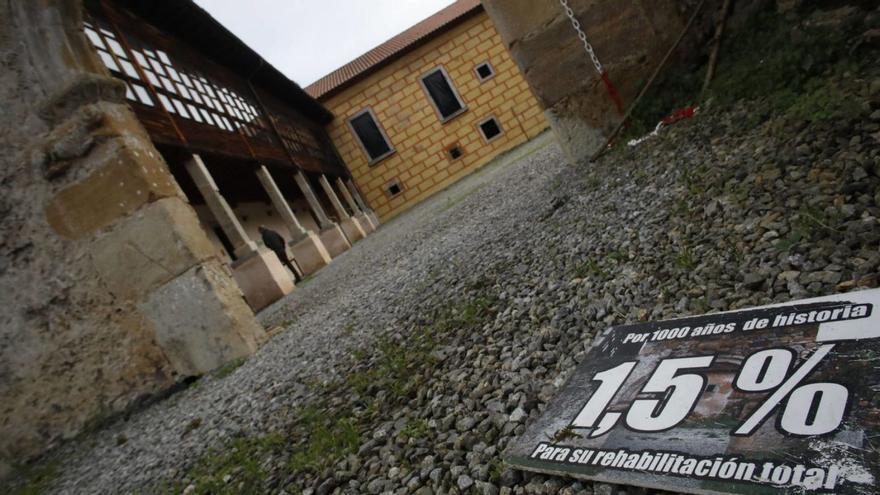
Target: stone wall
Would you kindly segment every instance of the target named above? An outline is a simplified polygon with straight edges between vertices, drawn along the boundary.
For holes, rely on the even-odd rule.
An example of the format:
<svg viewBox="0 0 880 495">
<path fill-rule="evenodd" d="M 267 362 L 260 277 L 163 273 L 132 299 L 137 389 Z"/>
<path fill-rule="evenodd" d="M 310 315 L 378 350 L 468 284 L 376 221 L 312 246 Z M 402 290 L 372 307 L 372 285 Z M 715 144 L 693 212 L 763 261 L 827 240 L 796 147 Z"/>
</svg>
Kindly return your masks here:
<svg viewBox="0 0 880 495">
<path fill-rule="evenodd" d="M 621 118 L 558 0 L 481 0 L 510 51 L 544 108 L 548 120 L 570 160 L 577 161 L 587 158 L 602 144 Z M 681 32 L 696 2 L 677 0 L 570 0 L 569 3 L 599 58 L 621 96 L 625 107 L 633 98 Z M 708 1 L 697 29 L 696 39 L 704 39 L 719 2 Z M 701 43 L 692 40 L 683 47 L 684 53 L 702 48 Z"/>
<path fill-rule="evenodd" d="M 189 376 L 203 373 L 229 360 L 254 352 L 264 334 L 198 222 L 167 167 L 123 99 L 123 86 L 108 76 L 82 35 L 80 2 L 60 0 L 15 0 L 0 4 L 0 147 L 0 307 L 0 478 L 14 465 L 41 453 L 61 439 L 70 438 L 110 414 L 123 410 Z"/>
<path fill-rule="evenodd" d="M 500 154 L 517 146 L 540 134 L 548 125 L 538 102 L 510 55 L 488 16 L 482 10 L 478 13 L 345 89 L 320 101 L 338 117 L 328 125 L 328 131 L 370 206 L 384 219 L 389 219 L 478 169 Z M 444 68 L 467 110 L 442 123 L 420 83 L 422 75 L 440 66 Z M 369 107 L 395 150 L 393 154 L 372 164 L 349 127 L 349 118 Z M 488 143 L 483 139 L 477 125 L 493 115 L 504 133 Z M 488 61 L 496 74 L 482 82 L 475 71 L 476 66 Z M 399 181 L 403 191 L 393 197 L 386 192 L 386 185 L 393 180 Z M 458 159 L 450 159 L 446 150 L 457 143 L 464 154 Z"/>
</svg>

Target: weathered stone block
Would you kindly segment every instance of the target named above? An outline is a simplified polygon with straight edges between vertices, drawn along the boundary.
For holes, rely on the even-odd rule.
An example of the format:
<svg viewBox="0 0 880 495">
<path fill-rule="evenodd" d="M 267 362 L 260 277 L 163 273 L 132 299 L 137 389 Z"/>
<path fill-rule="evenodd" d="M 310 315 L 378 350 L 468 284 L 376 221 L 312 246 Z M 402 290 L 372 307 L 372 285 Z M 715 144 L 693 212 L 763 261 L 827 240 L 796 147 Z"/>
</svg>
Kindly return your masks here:
<svg viewBox="0 0 880 495">
<path fill-rule="evenodd" d="M 45 211 L 47 221 L 57 234 L 70 239 L 77 239 L 89 235 L 146 204 L 159 198 L 179 196 L 180 190 L 166 165 L 147 144 L 133 138 L 114 138 L 98 147 L 81 162 L 93 170 L 87 177 L 60 191 L 50 202 Z"/>
<path fill-rule="evenodd" d="M 249 306 L 255 311 L 259 310 L 280 299 L 294 290 L 294 282 L 274 252 L 266 250 L 260 250 L 259 252 L 244 260 L 237 261 L 233 266 L 233 276 L 241 290 Z"/>
<path fill-rule="evenodd" d="M 214 369 L 231 360 L 252 354 L 266 337 L 264 331 L 243 299 L 240 291 L 224 271 L 219 262 L 212 261 L 193 268 L 154 291 L 140 307 L 144 314 L 154 325 L 157 341 L 177 372 L 185 376 L 199 375 Z"/>
<path fill-rule="evenodd" d="M 106 287 L 116 296 L 138 301 L 151 290 L 173 279 L 197 264 L 214 256 L 214 247 L 202 230 L 194 211 L 179 198 L 165 198 L 144 207 L 122 221 L 109 232 L 95 240 L 90 254 L 94 265 Z"/>
<path fill-rule="evenodd" d="M 576 163 L 588 159 L 607 139 L 601 130 L 592 126 L 584 119 L 576 115 L 557 114 L 552 108 L 544 113 L 555 135 L 569 162 Z"/>
<path fill-rule="evenodd" d="M 376 227 L 373 223 L 371 218 L 364 212 L 361 212 L 354 216 L 358 221 L 366 234 L 372 233 L 371 232 L 375 231 Z"/>
<path fill-rule="evenodd" d="M 322 268 L 331 262 L 331 257 L 318 236 L 313 232 L 309 231 L 306 237 L 294 243 L 290 243 L 290 250 L 293 256 L 303 273 L 303 275 L 308 275 Z"/>
<path fill-rule="evenodd" d="M 351 248 L 351 245 L 345 236 L 341 228 L 337 224 L 333 224 L 333 226 L 320 232 L 319 237 L 321 241 L 324 245 L 331 257 L 331 258 L 335 258 Z"/>
<path fill-rule="evenodd" d="M 511 46 L 515 42 L 528 37 L 530 33 L 534 32 L 551 23 L 559 17 L 564 15 L 561 5 L 556 1 L 514 0 L 482 0 L 482 5 L 493 19 L 495 27 L 507 45 Z"/>
<path fill-rule="evenodd" d="M 369 210 L 368 215 L 371 219 L 376 229 L 378 229 L 379 225 L 381 225 L 381 223 L 379 217 L 374 210 Z"/>
<path fill-rule="evenodd" d="M 67 82 L 64 86 L 59 88 L 40 105 L 40 117 L 50 123 L 56 123 L 66 118 L 82 106 L 98 101 L 125 102 L 125 85 L 121 80 L 103 74 L 86 72 L 77 75 Z M 102 65 L 96 69 L 104 70 Z"/>
<path fill-rule="evenodd" d="M 363 228 L 355 217 L 349 217 L 339 222 L 339 224 L 350 243 L 352 244 L 364 238 L 366 234 Z"/>
</svg>

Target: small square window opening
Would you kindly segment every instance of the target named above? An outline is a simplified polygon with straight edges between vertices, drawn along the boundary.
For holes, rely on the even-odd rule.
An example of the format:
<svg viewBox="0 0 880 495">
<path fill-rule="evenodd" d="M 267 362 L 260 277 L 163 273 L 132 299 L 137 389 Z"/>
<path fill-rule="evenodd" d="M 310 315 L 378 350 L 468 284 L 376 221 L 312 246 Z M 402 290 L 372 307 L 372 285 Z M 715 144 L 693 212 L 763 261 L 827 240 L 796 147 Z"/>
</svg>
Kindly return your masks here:
<svg viewBox="0 0 880 495">
<path fill-rule="evenodd" d="M 385 188 L 386 192 L 389 197 L 394 197 L 398 195 L 403 191 L 402 186 L 398 180 L 394 179 L 386 184 Z"/>
<path fill-rule="evenodd" d="M 494 70 L 488 62 L 484 62 L 476 66 L 475 70 L 481 82 L 486 80 L 494 76 Z"/>
<path fill-rule="evenodd" d="M 491 141 L 501 135 L 502 131 L 500 125 L 497 120 L 493 117 L 485 120 L 479 124 L 479 129 L 484 138 L 487 142 Z"/>
<path fill-rule="evenodd" d="M 450 160 L 455 160 L 463 156 L 463 151 L 459 144 L 455 144 L 447 148 L 447 154 Z"/>
</svg>

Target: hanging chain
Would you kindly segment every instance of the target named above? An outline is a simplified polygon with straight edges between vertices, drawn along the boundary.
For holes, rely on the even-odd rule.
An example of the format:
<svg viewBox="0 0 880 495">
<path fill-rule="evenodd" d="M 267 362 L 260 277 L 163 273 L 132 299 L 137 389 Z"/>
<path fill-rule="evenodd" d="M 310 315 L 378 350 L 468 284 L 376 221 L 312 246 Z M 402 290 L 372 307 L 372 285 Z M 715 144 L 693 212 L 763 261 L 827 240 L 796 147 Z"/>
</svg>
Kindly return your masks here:
<svg viewBox="0 0 880 495">
<path fill-rule="evenodd" d="M 600 75 L 604 73 L 603 67 L 594 51 L 592 46 L 587 39 L 585 32 L 581 28 L 580 22 L 576 18 L 573 10 L 568 4 L 568 0 L 560 0 L 560 3 L 570 20 L 572 25 L 577 32 L 577 36 L 583 44 L 586 51 L 590 57 L 596 70 Z"/>
</svg>

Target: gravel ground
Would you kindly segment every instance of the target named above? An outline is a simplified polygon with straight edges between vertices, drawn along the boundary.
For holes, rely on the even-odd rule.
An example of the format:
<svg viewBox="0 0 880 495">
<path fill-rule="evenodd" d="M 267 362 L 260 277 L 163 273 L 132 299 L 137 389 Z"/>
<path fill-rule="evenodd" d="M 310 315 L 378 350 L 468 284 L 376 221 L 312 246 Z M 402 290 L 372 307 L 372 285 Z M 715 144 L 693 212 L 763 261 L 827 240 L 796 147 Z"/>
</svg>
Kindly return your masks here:
<svg viewBox="0 0 880 495">
<path fill-rule="evenodd" d="M 505 232 L 519 232 L 535 213 L 535 205 L 547 205 L 548 179 L 566 167 L 551 134 L 546 133 L 388 223 L 326 267 L 287 297 L 259 314 L 267 329 L 280 325 L 287 329 L 269 340 L 256 355 L 222 380 L 207 376 L 196 385 L 111 426 L 64 447 L 52 458 L 63 459 L 63 469 L 53 486 L 54 493 L 114 493 L 139 489 L 160 479 L 176 477 L 180 468 L 211 447 L 220 446 L 232 436 L 263 431 L 307 394 L 305 382 L 334 380 L 339 362 L 350 360 L 351 349 L 360 348 L 371 333 L 380 331 L 411 312 L 413 303 L 434 297 L 432 280 L 438 270 L 454 272 L 477 253 L 504 241 Z"/>
<path fill-rule="evenodd" d="M 466 179 L 382 227 L 260 316 L 267 326 L 283 328 L 257 354 L 227 376 L 205 377 L 193 386 L 122 421 L 72 442 L 53 455 L 61 469 L 53 484 L 53 493 L 159 492 L 163 487 L 192 492 L 495 494 L 613 493 L 612 486 L 520 473 L 499 463 L 500 453 L 536 417 L 586 351 L 594 334 L 610 325 L 725 310 L 877 286 L 880 236 L 880 75 L 846 79 L 855 107 L 828 120 L 756 123 L 752 117 L 759 102 L 744 102 L 721 113 L 708 109 L 632 149 L 618 149 L 595 164 L 567 165 L 548 135 Z M 335 421 L 342 410 L 358 441 L 326 458 L 327 464 L 296 469 L 296 450 L 317 445 L 301 412 L 311 404 Z M 259 438 L 269 432 L 285 434 L 282 444 L 229 447 L 234 438 Z M 240 450 L 253 465 L 230 468 L 229 455 Z"/>
</svg>

